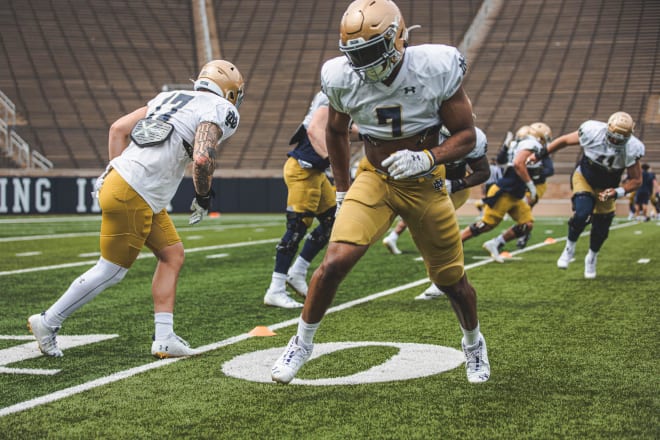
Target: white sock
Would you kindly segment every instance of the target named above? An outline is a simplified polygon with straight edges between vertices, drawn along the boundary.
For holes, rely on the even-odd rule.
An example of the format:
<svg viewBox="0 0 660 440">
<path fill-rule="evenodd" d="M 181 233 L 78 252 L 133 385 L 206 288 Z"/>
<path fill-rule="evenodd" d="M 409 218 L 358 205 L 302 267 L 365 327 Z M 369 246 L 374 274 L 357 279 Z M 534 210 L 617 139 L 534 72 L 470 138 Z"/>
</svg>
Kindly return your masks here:
<svg viewBox="0 0 660 440">
<path fill-rule="evenodd" d="M 110 262 L 101 257 L 94 266 L 74 280 L 64 294 L 45 312 L 44 321 L 49 327 L 60 327 L 64 320 L 85 304 L 89 302 L 97 295 L 104 290 L 121 281 L 129 269 L 127 269 Z"/>
<path fill-rule="evenodd" d="M 595 252 L 590 249 L 588 250 L 587 259 L 590 261 L 592 261 L 597 258 L 598 252 Z"/>
<path fill-rule="evenodd" d="M 289 269 L 289 273 L 293 273 L 302 274 L 306 275 L 310 264 L 310 262 L 309 262 L 300 256 L 298 256 L 295 261 L 291 268 Z"/>
<path fill-rule="evenodd" d="M 311 345 L 313 343 L 313 339 L 316 332 L 320 325 L 320 323 L 310 324 L 304 322 L 302 318 L 300 318 L 298 324 L 297 336 L 307 345 Z"/>
<path fill-rule="evenodd" d="M 394 230 L 393 229 L 387 237 L 388 240 L 396 242 L 398 240 L 399 236 L 399 234 Z"/>
<path fill-rule="evenodd" d="M 466 330 L 461 325 L 461 329 L 463 333 L 463 340 L 466 347 L 471 347 L 477 344 L 479 340 L 480 332 L 480 327 L 478 322 L 476 326 L 473 330 Z"/>
<path fill-rule="evenodd" d="M 286 289 L 286 274 L 279 273 L 277 272 L 273 272 L 270 286 L 268 290 L 275 291 L 281 291 Z"/>
<path fill-rule="evenodd" d="M 167 337 L 174 333 L 173 328 L 173 313 L 163 312 L 159 312 L 154 314 L 155 329 L 155 340 L 162 340 L 167 339 Z"/>
<path fill-rule="evenodd" d="M 566 242 L 566 249 L 567 249 L 571 252 L 575 252 L 576 242 L 571 241 L 567 239 Z"/>
<path fill-rule="evenodd" d="M 495 241 L 498 246 L 506 244 L 506 242 L 503 237 L 503 234 L 499 234 L 495 239 Z"/>
</svg>

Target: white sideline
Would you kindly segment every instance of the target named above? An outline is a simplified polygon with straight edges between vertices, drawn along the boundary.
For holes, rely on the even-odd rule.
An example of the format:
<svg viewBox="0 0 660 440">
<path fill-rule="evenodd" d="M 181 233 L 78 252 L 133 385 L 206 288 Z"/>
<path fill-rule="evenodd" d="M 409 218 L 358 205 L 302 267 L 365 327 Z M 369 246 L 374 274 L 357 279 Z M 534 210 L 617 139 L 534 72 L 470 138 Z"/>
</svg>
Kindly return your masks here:
<svg viewBox="0 0 660 440">
<path fill-rule="evenodd" d="M 16 413 L 65 398 L 100 386 L 120 381 L 144 372 L 165 366 L 186 358 L 171 358 L 157 361 L 126 370 L 79 385 L 67 388 L 23 402 L 0 409 L 0 417 Z M 429 282 L 428 277 L 367 296 L 328 309 L 327 314 L 344 310 L 354 306 L 404 290 L 425 284 Z M 202 353 L 210 351 L 242 341 L 252 337 L 248 332 L 234 337 L 196 348 Z M 516 255 L 556 243 L 567 240 L 565 236 L 557 239 L 555 243 L 548 243 L 544 242 L 529 246 L 523 249 L 511 252 L 512 255 Z M 298 317 L 268 326 L 272 330 L 278 329 L 298 324 Z M 493 262 L 492 258 L 465 265 L 466 270 L 485 265 Z M 628 222 L 612 226 L 610 230 L 636 225 L 638 222 Z M 229 245 L 213 246 L 201 248 L 195 250 L 205 250 L 223 247 L 237 247 L 239 244 Z M 278 240 L 263 240 L 260 242 L 272 242 Z M 581 236 L 588 235 L 585 231 Z M 249 242 L 249 244 L 256 244 L 256 242 Z"/>
</svg>

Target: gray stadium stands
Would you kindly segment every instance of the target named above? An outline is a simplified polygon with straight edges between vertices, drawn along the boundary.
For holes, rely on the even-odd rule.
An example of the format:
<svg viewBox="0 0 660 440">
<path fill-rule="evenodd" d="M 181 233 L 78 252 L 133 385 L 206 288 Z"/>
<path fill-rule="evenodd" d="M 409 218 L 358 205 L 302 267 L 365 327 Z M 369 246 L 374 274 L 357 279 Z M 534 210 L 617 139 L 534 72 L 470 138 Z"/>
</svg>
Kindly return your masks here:
<svg viewBox="0 0 660 440">
<path fill-rule="evenodd" d="M 204 62 L 198 59 L 193 22 L 193 2 L 176 0 L 147 0 L 139 3 L 126 0 L 90 0 L 85 2 L 58 0 L 4 0 L 0 6 L 0 88 L 16 105 L 20 123 L 16 129 L 27 142 L 62 169 L 102 169 L 107 159 L 107 128 L 117 117 L 142 105 L 166 83 L 186 83 Z M 647 145 L 647 159 L 660 168 L 660 25 L 660 2 L 653 0 L 505 0 L 484 41 L 472 57 L 465 87 L 472 99 L 480 126 L 488 134 L 493 154 L 506 132 L 539 119 L 551 125 L 555 136 L 576 129 L 584 119 L 606 119 L 610 113 L 621 109 L 631 113 L 637 122 L 637 134 Z M 288 141 L 319 85 L 319 70 L 324 59 L 337 56 L 338 22 L 348 0 L 305 1 L 297 0 L 232 2 L 213 0 L 221 56 L 234 62 L 245 75 L 247 86 L 240 130 L 218 152 L 218 168 L 247 174 L 250 169 L 279 175 L 288 149 Z M 483 2 L 475 0 L 398 0 L 408 26 L 419 23 L 422 27 L 411 32 L 411 44 L 430 42 L 458 45 Z M 578 151 L 564 150 L 555 157 L 560 172 L 569 172 Z"/>
</svg>

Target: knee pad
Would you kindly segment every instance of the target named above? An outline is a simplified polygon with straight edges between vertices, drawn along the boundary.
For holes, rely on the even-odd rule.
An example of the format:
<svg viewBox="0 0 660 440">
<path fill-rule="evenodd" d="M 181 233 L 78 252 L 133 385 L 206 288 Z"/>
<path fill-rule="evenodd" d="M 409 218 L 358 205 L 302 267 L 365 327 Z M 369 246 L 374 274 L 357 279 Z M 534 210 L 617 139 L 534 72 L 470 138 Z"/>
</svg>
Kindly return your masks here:
<svg viewBox="0 0 660 440">
<path fill-rule="evenodd" d="M 583 228 L 591 222 L 591 217 L 595 204 L 595 199 L 591 193 L 583 192 L 573 194 L 572 201 L 573 215 L 568 222 L 570 226 L 578 228 Z"/>
<path fill-rule="evenodd" d="M 310 219 L 310 215 L 303 213 L 299 213 L 287 211 L 286 217 L 287 219 L 287 229 L 281 240 L 276 247 L 276 251 L 289 255 L 295 255 L 298 249 L 299 244 L 305 236 L 308 226 L 306 219 Z"/>
<path fill-rule="evenodd" d="M 529 223 L 525 223 L 521 224 L 516 224 L 513 228 L 512 226 L 512 231 L 515 235 L 516 238 L 522 237 L 528 234 L 532 230 L 533 224 Z"/>
<path fill-rule="evenodd" d="M 485 232 L 489 231 L 492 227 L 482 221 L 478 221 L 468 226 L 471 232 L 473 237 L 475 237 Z"/>
<path fill-rule="evenodd" d="M 319 224 L 311 233 L 309 239 L 317 244 L 322 247 L 328 243 L 332 230 L 334 224 L 336 207 L 333 207 L 318 216 Z"/>
</svg>

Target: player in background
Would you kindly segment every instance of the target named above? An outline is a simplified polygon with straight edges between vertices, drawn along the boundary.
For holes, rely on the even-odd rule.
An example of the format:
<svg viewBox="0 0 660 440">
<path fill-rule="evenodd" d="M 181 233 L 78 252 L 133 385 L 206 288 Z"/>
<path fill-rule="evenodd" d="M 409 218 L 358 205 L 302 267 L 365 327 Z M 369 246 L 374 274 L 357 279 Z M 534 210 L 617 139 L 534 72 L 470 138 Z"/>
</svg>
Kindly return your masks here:
<svg viewBox="0 0 660 440">
<path fill-rule="evenodd" d="M 307 271 L 312 260 L 327 244 L 335 217 L 335 190 L 325 172 L 329 165 L 325 136 L 325 129 L 328 117 L 328 97 L 322 92 L 318 92 L 314 97 L 302 122 L 289 142 L 296 147 L 289 152 L 283 170 L 284 180 L 287 187 L 286 230 L 276 249 L 275 265 L 271 278 L 271 283 L 264 296 L 264 304 L 284 308 L 299 308 L 304 305 L 290 297 L 286 289 L 287 284 L 304 298 L 307 294 Z M 314 218 L 318 219 L 318 226 L 307 236 L 302 250 L 292 265 L 300 244 L 313 222 Z M 350 127 L 357 133 L 357 128 Z"/>
<path fill-rule="evenodd" d="M 166 208 L 177 191 L 187 165 L 191 163 L 195 193 L 191 207 L 190 224 L 197 224 L 206 215 L 213 195 L 212 186 L 216 148 L 236 131 L 239 124 L 238 108 L 244 97 L 244 79 L 233 63 L 223 60 L 215 60 L 204 65 L 195 82 L 193 91 L 178 90 L 159 93 L 144 106 L 118 119 L 110 127 L 108 145 L 110 162 L 104 173 L 96 181 L 94 193 L 102 210 L 100 241 L 101 256 L 95 265 L 75 280 L 61 297 L 44 312 L 28 317 L 28 327 L 36 337 L 40 350 L 47 355 L 60 358 L 63 354 L 57 343 L 56 336 L 65 319 L 102 292 L 123 279 L 145 245 L 152 251 L 158 260 L 152 282 L 155 330 L 151 350 L 152 355 L 161 358 L 193 355 L 198 352 L 174 332 L 173 317 L 177 282 L 184 259 L 184 247 Z"/>
<path fill-rule="evenodd" d="M 658 192 L 658 185 L 655 174 L 651 172 L 651 168 L 649 164 L 645 163 L 642 166 L 642 183 L 635 193 L 635 218 L 639 221 L 649 221 L 651 218 L 649 210 L 649 206 L 652 196 Z"/>
<path fill-rule="evenodd" d="M 532 200 L 529 191 L 526 192 L 527 199 L 530 201 L 530 207 L 533 209 L 544 195 L 547 189 L 546 179 L 554 174 L 554 164 L 552 159 L 548 156 L 543 159 L 541 166 L 534 165 L 528 167 L 528 171 L 536 189 L 537 198 Z M 511 136 L 510 143 L 504 143 L 498 152 L 497 161 L 506 168 L 509 161 L 509 148 L 514 146 L 522 139 L 529 135 L 533 130 L 530 125 L 524 125 L 516 131 L 515 137 Z M 526 246 L 531 234 L 531 230 L 527 230 L 525 234 L 517 238 L 516 245 L 517 249 L 522 249 Z M 547 125 L 543 123 L 534 123 L 533 125 L 538 129 L 545 132 L 550 135 L 544 139 L 545 143 L 551 141 L 551 134 Z M 503 250 L 505 243 L 499 240 L 498 250 L 501 252 Z"/>
<path fill-rule="evenodd" d="M 550 143 L 547 148 L 530 159 L 536 161 L 569 146 L 580 146 L 583 154 L 572 175 L 572 198 L 573 214 L 568 223 L 568 235 L 565 247 L 557 262 L 558 269 L 567 269 L 574 256 L 577 241 L 587 225 L 591 223 L 589 250 L 585 258 L 584 277 L 591 280 L 596 277 L 597 256 L 608 235 L 615 212 L 615 201 L 619 198 L 624 198 L 626 194 L 639 188 L 642 182 L 642 172 L 640 160 L 645 154 L 644 144 L 633 135 L 634 121 L 628 113 L 620 111 L 611 115 L 607 122 L 589 120 L 581 124 L 578 130 L 561 136 Z M 628 177 L 625 182 L 620 181 L 625 170 Z"/>
<path fill-rule="evenodd" d="M 496 262 L 503 263 L 504 259 L 500 256 L 499 247 L 509 241 L 523 236 L 533 229 L 534 220 L 530 205 L 536 201 L 537 197 L 536 188 L 532 179 L 529 169 L 542 166 L 539 164 L 529 164 L 528 160 L 532 154 L 540 152 L 552 136 L 550 128 L 547 124 L 540 122 L 531 125 L 528 133 L 508 149 L 508 166 L 500 180 L 490 188 L 487 196 L 484 200 L 485 206 L 482 218 L 464 229 L 460 235 L 463 242 L 495 228 L 503 219 L 505 215 L 509 214 L 516 224 L 495 238 L 487 241 L 483 244 L 483 248 L 487 250 Z"/>
<path fill-rule="evenodd" d="M 485 340 L 480 330 L 476 292 L 465 276 L 463 251 L 456 216 L 445 186 L 445 167 L 441 165 L 458 160 L 472 149 L 476 141 L 471 104 L 462 86 L 467 64 L 462 54 L 454 47 L 434 44 L 407 47 L 407 29 L 400 11 L 394 2 L 386 0 L 356 0 L 349 5 L 341 20 L 339 48 L 344 55 L 324 62 L 321 73 L 322 88 L 330 102 L 326 140 L 337 191 L 337 216 L 323 261 L 313 274 L 296 333 L 270 371 L 273 381 L 285 384 L 290 382 L 312 353 L 314 336 L 341 283 L 372 244 L 380 240 L 398 214 L 405 220 L 425 263 L 430 279 L 445 292 L 457 317 L 463 335 L 462 344 L 465 355 L 468 381 L 478 383 L 487 381 L 491 375 Z M 368 167 L 359 173 L 350 185 L 350 148 L 348 140 L 348 122 L 355 121 L 363 138 Z M 442 144 L 438 146 L 438 132 L 443 123 L 452 135 Z"/>
</svg>

